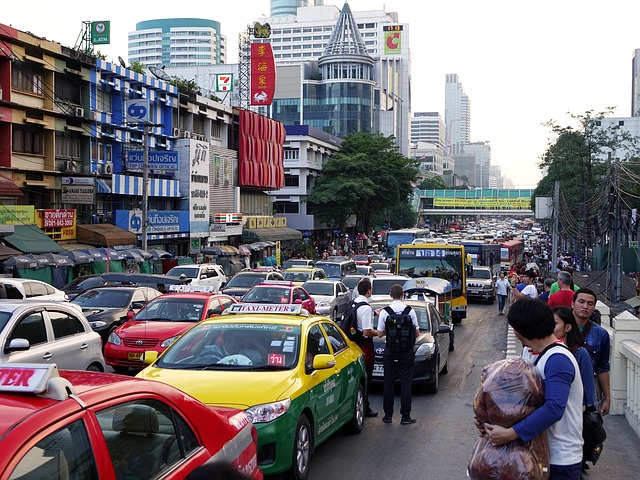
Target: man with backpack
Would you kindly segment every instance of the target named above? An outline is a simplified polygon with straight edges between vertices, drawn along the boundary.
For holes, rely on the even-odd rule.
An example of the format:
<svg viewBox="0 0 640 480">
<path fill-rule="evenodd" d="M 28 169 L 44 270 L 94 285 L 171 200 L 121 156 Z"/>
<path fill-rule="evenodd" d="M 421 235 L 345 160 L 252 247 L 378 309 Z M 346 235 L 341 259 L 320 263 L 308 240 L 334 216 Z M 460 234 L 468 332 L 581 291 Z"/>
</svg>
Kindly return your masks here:
<svg viewBox="0 0 640 480">
<path fill-rule="evenodd" d="M 353 301 L 344 316 L 343 325 L 343 329 L 349 338 L 360 346 L 364 354 L 367 377 L 367 397 L 365 401 L 365 417 L 375 417 L 379 414 L 371 408 L 368 398 L 368 393 L 371 389 L 371 384 L 375 358 L 374 351 L 373 337 L 377 336 L 377 332 L 373 328 L 373 311 L 369 305 L 368 299 L 372 293 L 372 287 L 370 279 L 364 277 L 357 285 L 357 289 L 359 294 Z"/>
<path fill-rule="evenodd" d="M 394 388 L 396 373 L 399 377 L 401 392 L 401 425 L 417 423 L 415 419 L 411 418 L 411 389 L 415 358 L 414 347 L 416 339 L 419 335 L 419 326 L 416 314 L 412 308 L 407 306 L 401 301 L 404 293 L 401 285 L 396 284 L 391 287 L 390 295 L 392 299 L 391 304 L 380 311 L 378 321 L 378 338 L 386 337 L 385 350 L 383 356 L 384 380 L 383 395 L 384 423 L 392 423 L 394 399 Z"/>
</svg>

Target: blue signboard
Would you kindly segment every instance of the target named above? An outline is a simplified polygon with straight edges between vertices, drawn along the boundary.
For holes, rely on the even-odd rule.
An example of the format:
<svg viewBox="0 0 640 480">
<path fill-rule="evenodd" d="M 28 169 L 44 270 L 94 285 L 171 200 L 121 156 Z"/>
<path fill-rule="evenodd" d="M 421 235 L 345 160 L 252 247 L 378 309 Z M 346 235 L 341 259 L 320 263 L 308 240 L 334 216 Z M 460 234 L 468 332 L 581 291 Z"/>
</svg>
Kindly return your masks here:
<svg viewBox="0 0 640 480">
<path fill-rule="evenodd" d="M 179 153 L 176 151 L 148 151 L 148 168 L 151 170 L 173 170 L 177 171 L 179 168 Z M 142 170 L 144 154 L 143 150 L 130 150 L 126 152 L 126 160 L 125 160 L 127 169 L 132 169 Z"/>
<path fill-rule="evenodd" d="M 147 212 L 147 230 L 148 234 L 161 234 L 166 233 L 189 232 L 189 212 L 185 211 L 159 211 L 153 210 Z M 115 218 L 117 226 L 133 233 L 142 234 L 142 215 L 140 210 L 117 210 Z"/>
</svg>

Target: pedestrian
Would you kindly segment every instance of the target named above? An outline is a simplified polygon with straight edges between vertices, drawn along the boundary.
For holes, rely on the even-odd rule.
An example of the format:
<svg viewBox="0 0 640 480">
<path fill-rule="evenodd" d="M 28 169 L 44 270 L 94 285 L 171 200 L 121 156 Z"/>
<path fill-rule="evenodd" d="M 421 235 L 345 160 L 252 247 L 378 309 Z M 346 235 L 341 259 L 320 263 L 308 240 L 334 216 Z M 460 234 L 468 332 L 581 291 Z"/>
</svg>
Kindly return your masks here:
<svg viewBox="0 0 640 480">
<path fill-rule="evenodd" d="M 516 287 L 512 286 L 511 290 L 514 295 L 515 300 L 519 300 L 526 296 L 536 300 L 538 295 L 534 282 L 536 276 L 533 270 L 529 269 L 522 274 L 522 280 L 525 285 L 521 291 Z"/>
<path fill-rule="evenodd" d="M 379 413 L 371 408 L 368 395 L 371 389 L 371 385 L 375 360 L 373 337 L 378 333 L 373 327 L 373 317 L 374 313 L 372 309 L 368 304 L 369 298 L 372 294 L 372 285 L 370 279 L 365 277 L 357 284 L 358 296 L 354 299 L 353 303 L 362 305 L 356 309 L 357 324 L 356 328 L 359 332 L 357 343 L 364 353 L 367 376 L 367 397 L 365 401 L 365 417 L 376 417 Z"/>
<path fill-rule="evenodd" d="M 392 423 L 394 399 L 394 389 L 396 374 L 399 378 L 401 395 L 401 425 L 417 423 L 411 416 L 411 387 L 413 376 L 415 354 L 413 348 L 416 339 L 419 335 L 419 326 L 416 313 L 412 308 L 407 306 L 402 301 L 404 291 L 401 285 L 395 283 L 391 288 L 390 294 L 392 301 L 389 306 L 382 309 L 379 313 L 377 331 L 380 338 L 387 336 L 383 356 L 384 379 L 383 396 L 384 423 Z"/>
<path fill-rule="evenodd" d="M 572 311 L 582 335 L 586 348 L 591 358 L 595 375 L 596 395 L 596 403 L 600 412 L 603 416 L 608 414 L 610 409 L 610 364 L 609 360 L 610 352 L 610 341 L 608 332 L 602 327 L 589 319 L 595 309 L 597 298 L 593 291 L 584 288 L 576 291 L 572 305 Z"/>
<path fill-rule="evenodd" d="M 550 288 L 554 281 L 554 280 L 550 278 L 546 278 L 543 283 L 543 292 L 537 298 L 541 300 L 548 303 L 548 301 L 550 294 Z"/>
<path fill-rule="evenodd" d="M 559 271 L 563 271 L 568 272 L 571 277 L 571 288 L 575 291 L 577 291 L 581 288 L 573 282 L 573 275 L 574 271 L 572 267 L 568 266 L 564 266 L 564 267 L 559 270 Z M 551 295 L 557 292 L 560 288 L 559 284 L 557 281 L 552 284 L 550 291 L 550 295 Z"/>
<path fill-rule="evenodd" d="M 500 446 L 519 439 L 527 443 L 545 430 L 548 434 L 550 457 L 550 471 L 549 480 L 579 480 L 581 476 L 583 438 L 582 433 L 583 389 L 579 367 L 576 360 L 567 347 L 554 335 L 555 321 L 551 309 L 547 304 L 525 296 L 516 301 L 510 308 L 507 316 L 516 336 L 524 344 L 523 357 L 533 361 L 544 380 L 544 404 L 521 421 L 509 428 L 491 424 L 483 424 L 476 420 L 476 424 L 482 435 L 487 435 L 493 445 Z"/>
<path fill-rule="evenodd" d="M 504 315 L 503 311 L 508 298 L 509 288 L 510 284 L 506 277 L 504 272 L 501 271 L 499 274 L 499 278 L 496 282 L 496 292 L 498 299 L 498 309 L 499 315 Z"/>
<path fill-rule="evenodd" d="M 566 271 L 561 271 L 557 273 L 557 282 L 560 289 L 554 293 L 550 294 L 548 303 L 551 307 L 564 305 L 565 306 L 570 307 L 575 293 L 571 286 L 573 281 L 570 273 Z"/>
</svg>

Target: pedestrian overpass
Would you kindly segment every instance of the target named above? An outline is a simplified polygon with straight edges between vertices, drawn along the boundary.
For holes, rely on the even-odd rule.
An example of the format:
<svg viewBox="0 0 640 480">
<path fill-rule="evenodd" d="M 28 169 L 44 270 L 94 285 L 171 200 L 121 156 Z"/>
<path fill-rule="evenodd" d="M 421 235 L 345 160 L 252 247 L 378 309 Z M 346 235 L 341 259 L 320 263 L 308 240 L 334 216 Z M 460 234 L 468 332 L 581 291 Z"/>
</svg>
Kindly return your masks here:
<svg viewBox="0 0 640 480">
<path fill-rule="evenodd" d="M 508 189 L 479 188 L 470 190 L 425 190 L 413 189 L 412 206 L 419 216 L 441 215 L 446 216 L 473 215 L 498 216 L 513 217 L 518 216 L 529 217 L 533 216 L 533 189 Z"/>
</svg>

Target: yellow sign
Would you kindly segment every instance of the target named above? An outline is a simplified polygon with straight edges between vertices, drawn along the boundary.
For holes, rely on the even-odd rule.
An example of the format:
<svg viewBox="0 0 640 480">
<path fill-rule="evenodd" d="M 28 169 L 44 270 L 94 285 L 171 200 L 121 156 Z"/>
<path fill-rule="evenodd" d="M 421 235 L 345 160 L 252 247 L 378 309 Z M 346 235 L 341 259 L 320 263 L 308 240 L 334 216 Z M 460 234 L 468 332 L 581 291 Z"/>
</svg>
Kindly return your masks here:
<svg viewBox="0 0 640 480">
<path fill-rule="evenodd" d="M 34 224 L 35 214 L 35 210 L 34 206 L 0 205 L 0 224 Z"/>
<path fill-rule="evenodd" d="M 76 209 L 39 209 L 36 212 L 35 224 L 40 228 L 53 240 L 76 240 Z"/>
<path fill-rule="evenodd" d="M 245 226 L 250 229 L 273 228 L 282 228 L 287 226 L 287 221 L 286 217 L 255 216 L 247 216 Z"/>
<path fill-rule="evenodd" d="M 531 198 L 434 198 L 433 203 L 434 207 L 457 207 L 464 208 L 513 209 L 526 210 L 531 209 Z"/>
</svg>

